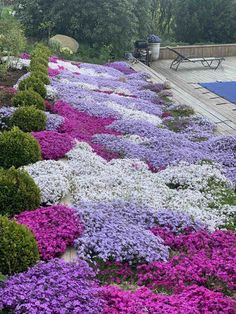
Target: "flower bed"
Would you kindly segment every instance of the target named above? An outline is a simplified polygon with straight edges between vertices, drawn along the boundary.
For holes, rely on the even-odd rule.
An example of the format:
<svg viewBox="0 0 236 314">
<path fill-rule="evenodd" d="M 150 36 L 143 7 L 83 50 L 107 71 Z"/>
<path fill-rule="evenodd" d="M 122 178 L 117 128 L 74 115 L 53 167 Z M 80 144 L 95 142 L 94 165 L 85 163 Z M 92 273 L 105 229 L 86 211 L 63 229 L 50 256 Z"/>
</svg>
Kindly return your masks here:
<svg viewBox="0 0 236 314">
<path fill-rule="evenodd" d="M 0 312 L 3 308 L 18 313 L 30 312 L 53 313 L 60 307 L 61 313 L 141 314 L 146 313 L 234 313 L 236 304 L 233 298 L 236 272 L 235 265 L 236 236 L 234 231 L 227 231 L 226 228 L 235 229 L 236 201 L 235 187 L 236 181 L 236 136 L 218 136 L 215 132 L 215 125 L 203 117 L 196 116 L 191 108 L 164 101 L 171 93 L 161 84 L 151 84 L 143 73 L 136 73 L 125 63 L 117 62 L 106 65 L 74 64 L 51 56 L 49 63 L 50 84 L 47 88 L 46 114 L 47 120 L 46 131 L 31 133 L 40 144 L 43 160 L 23 167 L 34 180 L 41 192 L 41 207 L 31 212 L 26 211 L 15 217 L 18 222 L 27 226 L 35 236 L 42 259 L 50 261 L 40 263 L 21 274 L 8 278 L 5 284 L 0 285 Z M 77 249 L 78 264 L 68 264 L 55 258 L 66 250 L 70 245 Z M 8 120 L 15 110 L 11 107 L 3 107 L 0 111 L 0 126 L 2 130 L 8 128 Z M 24 53 L 21 62 L 27 66 L 29 56 Z M 70 203 L 68 208 L 62 202 Z"/>
</svg>

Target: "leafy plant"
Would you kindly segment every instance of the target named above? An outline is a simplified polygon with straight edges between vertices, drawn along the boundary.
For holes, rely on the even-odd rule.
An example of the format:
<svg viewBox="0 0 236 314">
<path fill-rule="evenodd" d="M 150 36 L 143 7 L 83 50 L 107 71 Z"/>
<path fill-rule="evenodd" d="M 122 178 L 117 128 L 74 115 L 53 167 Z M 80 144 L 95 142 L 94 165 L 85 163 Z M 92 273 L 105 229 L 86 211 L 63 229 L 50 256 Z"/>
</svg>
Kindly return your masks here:
<svg viewBox="0 0 236 314">
<path fill-rule="evenodd" d="M 0 215 L 7 215 L 11 217 L 26 210 L 33 210 L 39 207 L 40 203 L 40 191 L 34 181 L 27 172 L 13 167 L 7 170 L 0 169 L 0 200 L 1 206 L 0 211 Z"/>
<path fill-rule="evenodd" d="M 30 71 L 32 72 L 36 71 L 44 73 L 46 76 L 48 73 L 48 67 L 38 62 L 33 63 L 30 67 Z"/>
<path fill-rule="evenodd" d="M 0 235 L 1 233 L 0 242 L 0 266 L 1 272 L 5 275 L 12 275 L 15 273 L 23 272 L 36 263 L 39 259 L 39 255 L 36 241 L 31 231 L 24 226 L 16 223 L 15 221 L 11 221 L 6 217 L 0 217 Z"/>
<path fill-rule="evenodd" d="M 1 150 L 0 159 L 0 167 L 6 168 L 10 168 L 12 166 L 18 167 L 39 161 L 41 158 L 41 152 L 40 147 L 37 141 L 33 138 L 31 134 L 25 133 L 18 128 L 13 128 L 12 130 L 4 132 L 0 134 L 0 152 Z"/>
<path fill-rule="evenodd" d="M 48 75 L 40 71 L 32 71 L 31 74 L 32 77 L 35 77 L 41 80 L 45 85 L 49 85 L 50 83 L 50 81 Z"/>
<path fill-rule="evenodd" d="M 45 58 L 40 56 L 34 57 L 34 56 L 32 57 L 31 55 L 31 64 L 30 62 L 31 69 L 35 63 L 35 65 L 42 65 L 46 67 L 48 67 L 48 59 Z"/>
<path fill-rule="evenodd" d="M 19 91 L 15 96 L 12 101 L 14 106 L 16 107 L 27 106 L 34 106 L 37 108 L 41 110 L 45 110 L 45 108 L 44 99 L 38 93 L 33 90 L 29 89 L 30 90 Z"/>
<path fill-rule="evenodd" d="M 19 90 L 23 91 L 25 90 L 32 89 L 39 94 L 44 98 L 45 98 L 47 93 L 46 90 L 46 89 L 43 83 L 40 79 L 36 77 L 31 76 L 23 80 L 19 83 Z"/>
<path fill-rule="evenodd" d="M 0 64 L 0 79 L 4 79 L 2 80 L 6 79 L 8 68 L 8 64 L 6 63 L 2 63 L 4 64 Z"/>
<path fill-rule="evenodd" d="M 24 31 L 22 27 L 22 26 L 17 19 L 10 14 L 5 14 L 1 17 L 0 22 L 0 32 L 1 36 L 0 41 L 1 42 L 0 47 L 0 52 L 3 56 L 3 54 L 10 56 L 10 55 L 19 56 L 20 52 L 25 49 L 26 41 Z"/>
<path fill-rule="evenodd" d="M 46 123 L 47 119 L 45 113 L 42 111 L 33 106 L 30 106 L 26 107 L 21 107 L 16 110 L 12 116 L 10 120 L 10 125 L 13 126 L 19 127 L 22 131 L 26 132 L 41 131 L 45 129 L 46 127 Z"/>
</svg>

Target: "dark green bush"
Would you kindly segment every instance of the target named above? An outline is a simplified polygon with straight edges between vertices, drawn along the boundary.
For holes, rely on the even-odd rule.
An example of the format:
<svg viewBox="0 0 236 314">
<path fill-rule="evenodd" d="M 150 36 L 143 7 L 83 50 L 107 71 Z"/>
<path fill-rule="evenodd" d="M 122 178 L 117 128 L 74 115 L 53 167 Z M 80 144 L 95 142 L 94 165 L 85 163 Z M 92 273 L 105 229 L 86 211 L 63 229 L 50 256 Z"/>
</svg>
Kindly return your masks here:
<svg viewBox="0 0 236 314">
<path fill-rule="evenodd" d="M 46 67 L 38 62 L 33 63 L 35 64 L 31 64 L 33 65 L 29 67 L 31 68 L 29 68 L 31 72 L 38 71 L 43 73 L 47 75 L 48 75 L 48 67 Z"/>
<path fill-rule="evenodd" d="M 32 163 L 34 163 L 41 160 L 41 151 L 40 147 L 38 143 L 31 134 L 25 133 L 18 128 L 14 127 L 12 130 L 4 132 L 0 134 L 0 167 L 9 168 L 13 166 L 18 167 Z"/>
<path fill-rule="evenodd" d="M 39 254 L 37 244 L 35 239 L 32 233 L 26 226 L 18 224 L 14 221 L 10 221 L 7 217 L 0 217 L 0 266 L 1 272 L 5 275 L 13 275 L 13 274 L 25 271 L 31 266 L 33 266 L 39 259 Z"/>
<path fill-rule="evenodd" d="M 10 120 L 10 126 L 15 127 L 13 126 L 19 127 L 22 131 L 27 132 L 35 132 L 44 130 L 46 127 L 46 123 L 47 119 L 45 113 L 42 111 L 33 106 L 28 106 L 30 107 L 21 107 L 17 109 L 11 117 Z"/>
<path fill-rule="evenodd" d="M 23 80 L 19 83 L 19 90 L 23 91 L 24 90 L 32 89 L 39 94 L 44 98 L 45 98 L 47 93 L 46 90 L 46 89 L 42 81 L 39 79 L 35 77 L 29 77 Z"/>
<path fill-rule="evenodd" d="M 40 57 L 33 56 L 35 57 L 31 57 L 31 61 L 30 66 L 32 66 L 35 64 L 39 65 L 37 64 L 44 65 L 42 66 L 48 67 L 48 60 L 45 58 L 38 56 Z"/>
<path fill-rule="evenodd" d="M 38 187 L 30 176 L 26 171 L 12 167 L 12 168 L 6 170 L 4 169 L 0 169 L 0 215 L 6 215 L 11 217 L 26 210 L 33 210 L 39 207 L 40 203 L 40 191 Z"/>
<path fill-rule="evenodd" d="M 12 101 L 14 106 L 16 107 L 27 106 L 34 106 L 39 109 L 41 110 L 45 110 L 45 108 L 44 99 L 38 93 L 33 90 L 25 90 L 23 91 L 19 91 L 15 96 Z"/>
<path fill-rule="evenodd" d="M 34 77 L 35 77 L 41 80 L 45 85 L 49 85 L 50 83 L 49 76 L 43 72 L 39 71 L 33 71 L 32 73 L 31 71 L 31 76 Z"/>
</svg>

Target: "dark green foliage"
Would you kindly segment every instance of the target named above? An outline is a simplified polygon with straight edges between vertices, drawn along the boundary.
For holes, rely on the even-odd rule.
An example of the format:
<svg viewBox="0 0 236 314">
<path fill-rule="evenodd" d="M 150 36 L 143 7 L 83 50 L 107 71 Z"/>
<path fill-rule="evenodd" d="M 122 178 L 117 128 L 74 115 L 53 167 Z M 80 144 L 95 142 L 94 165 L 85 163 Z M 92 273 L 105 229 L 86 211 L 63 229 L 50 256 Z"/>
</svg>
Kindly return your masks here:
<svg viewBox="0 0 236 314">
<path fill-rule="evenodd" d="M 33 106 L 30 106 L 26 107 L 21 107 L 16 110 L 10 119 L 10 125 L 14 127 L 14 126 L 19 127 L 22 131 L 27 132 L 35 132 L 44 130 L 46 127 L 46 123 L 47 119 L 45 113 L 42 111 Z"/>
<path fill-rule="evenodd" d="M 1 202 L 0 211 L 0 215 L 6 215 L 11 217 L 23 211 L 28 210 L 33 210 L 39 207 L 40 203 L 40 191 L 34 181 L 27 172 L 13 167 L 7 170 L 0 168 L 0 204 Z"/>
<path fill-rule="evenodd" d="M 22 90 L 27 90 L 32 89 L 39 94 L 44 98 L 45 98 L 47 93 L 46 90 L 46 89 L 42 81 L 39 79 L 35 77 L 31 77 L 31 76 L 23 80 L 19 83 L 19 90 L 24 91 Z"/>
<path fill-rule="evenodd" d="M 24 91 L 20 91 L 17 93 L 13 99 L 13 104 L 15 107 L 28 106 L 34 106 L 39 109 L 41 110 L 45 110 L 45 107 L 44 100 L 38 93 L 33 90 L 26 90 Z"/>
<path fill-rule="evenodd" d="M 23 27 L 22 26 L 16 18 L 11 15 L 12 14 L 6 13 L 8 14 L 2 14 L 0 20 L 0 32 L 1 36 L 0 43 L 0 54 L 6 54 L 10 55 L 19 56 L 19 55 L 25 47 L 26 43 L 26 39 L 24 35 Z"/>
<path fill-rule="evenodd" d="M 50 83 L 49 76 L 46 74 L 40 71 L 33 71 L 32 73 L 31 71 L 31 76 L 34 77 L 35 77 L 41 80 L 45 85 L 49 85 Z"/>
<path fill-rule="evenodd" d="M 236 41 L 236 4 L 235 0 L 177 0 L 176 3 L 174 12 L 175 28 L 175 36 L 176 40 L 190 43 L 190 44 L 207 42 L 218 43 L 228 43 Z"/>
<path fill-rule="evenodd" d="M 55 34 L 63 34 L 74 37 L 80 43 L 85 43 L 92 47 L 97 48 L 112 45 L 117 54 L 123 54 L 124 49 L 129 49 L 132 45 L 132 41 L 147 35 L 149 31 L 151 23 L 151 8 L 150 1 L 146 0 L 143 1 L 139 0 L 115 0 L 111 1 L 105 0 L 72 0 L 67 2 L 60 0 L 51 2 L 44 0 L 17 0 L 16 5 L 17 15 L 24 24 L 29 34 L 38 38 L 48 36 L 49 32 L 49 28 Z M 19 8 L 19 2 L 22 6 Z M 45 25 L 51 26 L 45 28 Z M 42 12 L 40 15 L 38 12 Z"/>
<path fill-rule="evenodd" d="M 17 128 L 13 128 L 12 130 L 4 132 L 0 134 L 0 167 L 6 168 L 10 168 L 12 166 L 18 167 L 32 163 L 34 163 L 41 160 L 41 151 L 40 147 L 38 143 L 31 134 L 24 133 L 24 132 Z"/>
<path fill-rule="evenodd" d="M 15 221 L 11 221 L 6 217 L 0 217 L 0 268 L 1 272 L 5 275 L 13 275 L 13 274 L 25 271 L 31 266 L 33 266 L 39 259 L 39 255 L 36 241 L 31 231 L 24 226 L 16 223 Z"/>
</svg>

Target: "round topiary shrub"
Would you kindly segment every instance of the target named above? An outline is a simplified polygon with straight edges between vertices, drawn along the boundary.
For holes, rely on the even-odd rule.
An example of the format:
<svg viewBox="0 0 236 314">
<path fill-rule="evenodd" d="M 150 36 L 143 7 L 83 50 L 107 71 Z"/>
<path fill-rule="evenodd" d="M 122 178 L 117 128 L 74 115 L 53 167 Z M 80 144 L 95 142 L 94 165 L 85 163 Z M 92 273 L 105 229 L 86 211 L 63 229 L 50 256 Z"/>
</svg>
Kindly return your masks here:
<svg viewBox="0 0 236 314">
<path fill-rule="evenodd" d="M 0 169 L 0 215 L 5 215 L 12 216 L 26 210 L 33 210 L 39 207 L 40 203 L 40 190 L 36 184 L 33 179 L 26 171 L 12 167 L 8 170 Z"/>
<path fill-rule="evenodd" d="M 35 77 L 41 80 L 45 85 L 49 85 L 50 83 L 49 76 L 46 74 L 40 71 L 34 71 L 32 72 L 31 73 L 31 77 Z"/>
<path fill-rule="evenodd" d="M 16 107 L 27 106 L 34 106 L 39 109 L 41 110 L 45 110 L 45 106 L 44 99 L 38 93 L 33 90 L 25 90 L 23 91 L 19 91 L 15 96 L 12 101 L 14 106 Z"/>
<path fill-rule="evenodd" d="M 32 66 L 34 64 L 40 64 L 46 67 L 48 67 L 48 59 L 45 58 L 40 56 L 33 56 L 32 58 L 31 56 L 31 61 L 30 66 Z"/>
<path fill-rule="evenodd" d="M 36 241 L 31 231 L 26 227 L 22 225 L 18 224 L 14 221 L 10 221 L 7 217 L 0 216 L 0 266 L 1 272 L 5 275 L 12 275 L 16 273 L 22 272 L 28 269 L 29 267 L 34 265 L 39 259 L 39 255 Z"/>
<path fill-rule="evenodd" d="M 38 143 L 31 134 L 25 133 L 18 128 L 13 128 L 12 130 L 4 132 L 0 134 L 0 167 L 6 168 L 10 168 L 12 166 L 18 167 L 32 163 L 34 163 L 41 160 L 41 152 L 40 147 Z"/>
<path fill-rule="evenodd" d="M 35 77 L 31 77 L 31 76 L 23 80 L 19 83 L 19 90 L 23 91 L 26 90 L 32 89 L 39 94 L 44 98 L 46 97 L 47 92 L 45 87 L 42 81 L 39 79 Z"/>
<path fill-rule="evenodd" d="M 30 70 L 31 72 L 38 71 L 43 73 L 47 75 L 48 73 L 48 67 L 45 66 L 39 63 L 35 63 L 30 66 Z"/>
<path fill-rule="evenodd" d="M 30 132 L 34 131 L 36 132 L 44 130 L 46 127 L 47 118 L 44 112 L 40 110 L 33 106 L 28 106 L 30 107 L 21 107 L 16 110 L 13 114 L 10 119 L 10 125 L 13 126 L 19 127 L 22 131 L 26 132 Z"/>
</svg>

